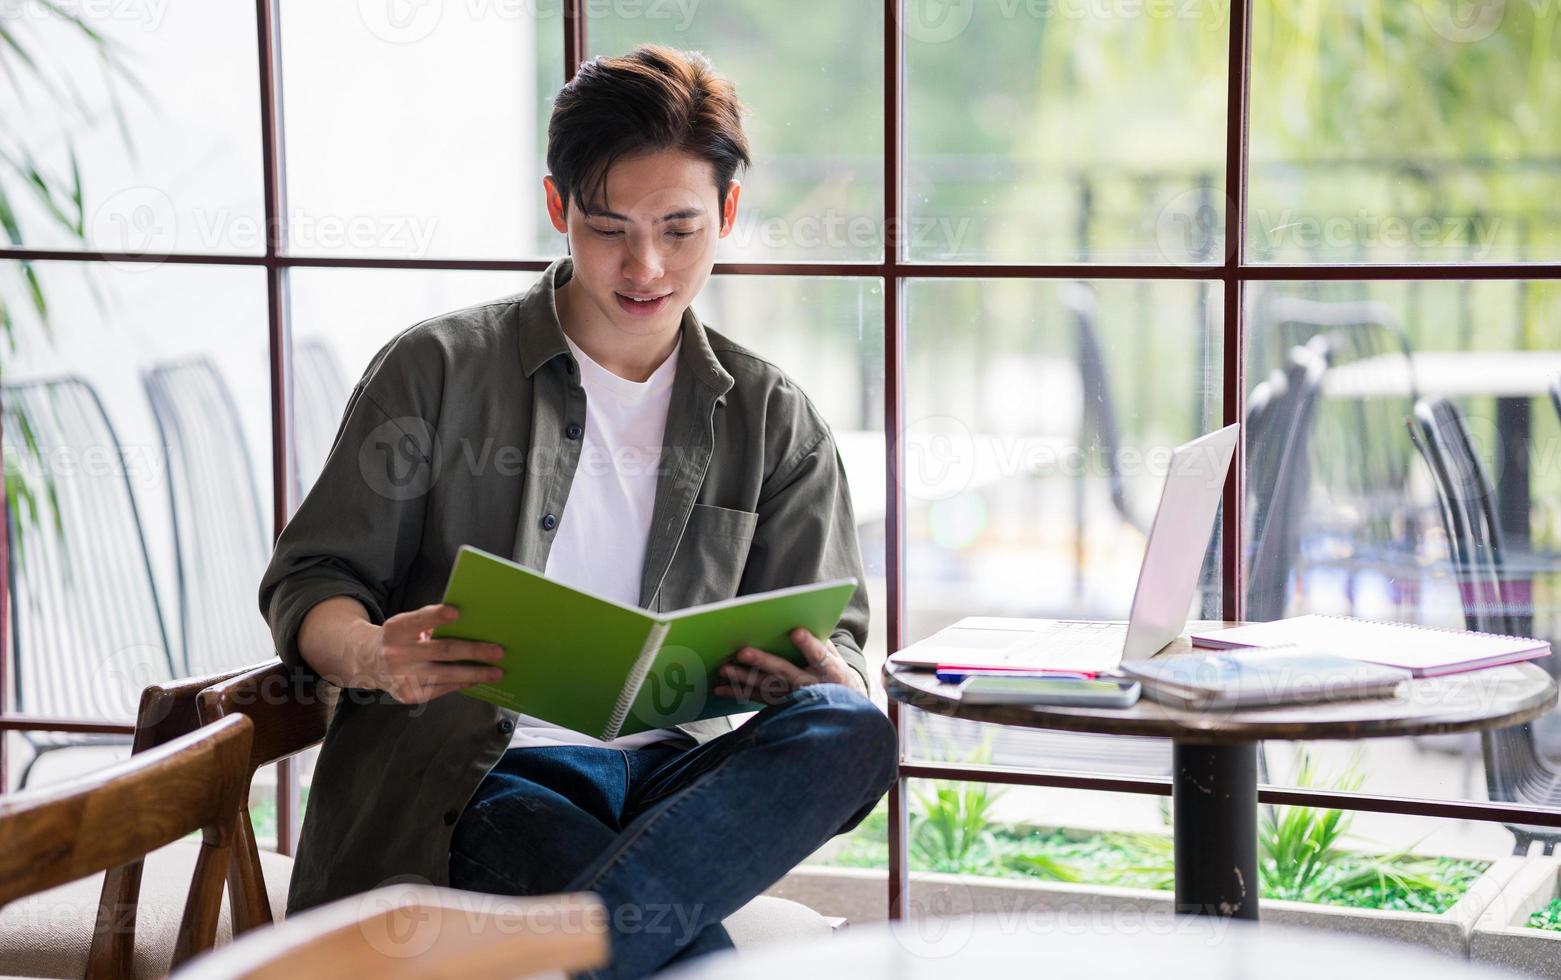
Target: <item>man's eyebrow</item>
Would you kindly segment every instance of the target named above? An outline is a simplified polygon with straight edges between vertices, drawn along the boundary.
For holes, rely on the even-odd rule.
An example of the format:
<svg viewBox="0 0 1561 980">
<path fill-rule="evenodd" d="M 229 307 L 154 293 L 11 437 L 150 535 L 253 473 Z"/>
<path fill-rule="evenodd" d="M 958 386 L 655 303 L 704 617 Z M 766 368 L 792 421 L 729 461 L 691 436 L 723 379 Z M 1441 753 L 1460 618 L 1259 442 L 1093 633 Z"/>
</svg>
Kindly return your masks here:
<svg viewBox="0 0 1561 980">
<path fill-rule="evenodd" d="M 697 206 L 682 209 L 665 215 L 657 220 L 661 222 L 667 222 L 698 217 L 705 213 L 703 209 Z M 595 217 L 628 222 L 628 216 L 612 211 L 587 207 L 584 212 L 587 217 Z"/>
</svg>

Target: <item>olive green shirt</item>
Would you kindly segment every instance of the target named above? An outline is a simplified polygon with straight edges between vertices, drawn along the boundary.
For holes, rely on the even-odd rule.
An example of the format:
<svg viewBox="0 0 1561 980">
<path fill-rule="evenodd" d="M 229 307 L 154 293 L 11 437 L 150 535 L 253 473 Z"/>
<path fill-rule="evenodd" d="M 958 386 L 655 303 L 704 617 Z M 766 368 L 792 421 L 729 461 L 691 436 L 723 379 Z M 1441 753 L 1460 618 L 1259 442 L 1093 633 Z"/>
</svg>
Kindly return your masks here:
<svg viewBox="0 0 1561 980">
<path fill-rule="evenodd" d="M 581 449 L 587 400 L 556 314 L 553 290 L 573 273 L 570 258 L 555 261 L 529 291 L 430 319 L 404 330 L 378 352 L 355 388 L 320 476 L 279 538 L 258 593 L 280 659 L 312 676 L 296 645 L 300 624 L 311 607 L 331 596 L 352 596 L 378 625 L 390 616 L 440 601 L 458 547 L 471 544 L 541 571 L 565 508 Z M 640 607 L 666 610 L 840 576 L 865 579 L 845 474 L 827 424 L 803 392 L 774 365 L 702 325 L 691 311 L 685 313 L 642 576 Z M 480 783 L 509 746 L 516 713 L 455 692 L 422 704 L 401 704 L 384 692 L 342 691 L 314 771 L 287 906 L 293 912 L 396 881 L 417 880 L 447 886 L 451 828 Z M 864 648 L 869 612 L 864 588 L 859 588 L 830 638 L 844 659 L 867 680 Z M 676 727 L 699 743 L 732 729 L 731 719 L 717 718 Z"/>
</svg>

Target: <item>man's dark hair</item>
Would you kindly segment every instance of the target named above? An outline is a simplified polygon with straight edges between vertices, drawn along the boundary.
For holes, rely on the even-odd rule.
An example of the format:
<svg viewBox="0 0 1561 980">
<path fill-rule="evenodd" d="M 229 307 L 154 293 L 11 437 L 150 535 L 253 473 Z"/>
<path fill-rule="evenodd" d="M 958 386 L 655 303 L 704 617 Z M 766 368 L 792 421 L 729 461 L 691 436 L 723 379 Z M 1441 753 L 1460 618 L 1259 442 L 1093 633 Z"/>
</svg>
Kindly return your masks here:
<svg viewBox="0 0 1561 980">
<path fill-rule="evenodd" d="M 549 122 L 547 164 L 567 208 L 571 199 L 584 211 L 588 199 L 605 190 L 606 173 L 619 158 L 666 150 L 683 151 L 710 162 L 713 169 L 720 203 L 724 207 L 725 191 L 738 169 L 750 166 L 749 148 L 740 121 L 742 109 L 732 82 L 715 71 L 709 59 L 699 52 L 686 52 L 659 45 L 644 45 L 621 57 L 598 57 L 582 64 L 573 79 L 557 94 Z"/>
</svg>

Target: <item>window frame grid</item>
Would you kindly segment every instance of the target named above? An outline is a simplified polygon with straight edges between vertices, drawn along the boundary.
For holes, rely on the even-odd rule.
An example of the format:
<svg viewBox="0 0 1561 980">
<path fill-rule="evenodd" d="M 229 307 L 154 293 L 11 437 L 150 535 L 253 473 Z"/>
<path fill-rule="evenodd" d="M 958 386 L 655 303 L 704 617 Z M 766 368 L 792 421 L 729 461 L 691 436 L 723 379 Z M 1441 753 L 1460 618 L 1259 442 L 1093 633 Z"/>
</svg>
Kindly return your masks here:
<svg viewBox="0 0 1561 980">
<path fill-rule="evenodd" d="M 906 335 L 904 292 L 909 279 L 1079 279 L 1218 282 L 1223 290 L 1221 407 L 1224 424 L 1241 421 L 1245 371 L 1245 288 L 1248 283 L 1437 280 L 1561 280 L 1561 262 L 1517 263 L 1252 264 L 1245 259 L 1252 0 L 1232 0 L 1227 68 L 1224 253 L 1220 261 L 1203 265 L 1147 264 L 922 262 L 907 260 L 903 230 L 905 56 L 900 25 L 906 0 L 884 0 L 883 203 L 885 250 L 880 262 L 717 262 L 714 275 L 878 278 L 885 284 L 884 414 L 886 433 L 903 432 Z M 293 499 L 291 342 L 288 273 L 293 268 L 359 268 L 459 271 L 543 271 L 548 259 L 485 260 L 295 256 L 286 253 L 286 186 L 280 46 L 280 0 L 255 0 L 266 237 L 264 254 L 153 254 L 0 246 L 0 260 L 79 263 L 132 262 L 264 267 L 266 275 L 270 368 L 273 541 L 298 503 Z M 1096 775 L 1028 768 L 907 762 L 902 744 L 899 777 L 889 793 L 889 917 L 904 918 L 909 883 L 907 779 L 949 779 L 1170 796 L 1169 779 Z M 1561 827 L 1561 810 L 1507 804 L 1259 786 L 1259 803 Z M 1238 621 L 1243 615 L 1242 520 L 1245 478 L 1244 443 L 1238 443 L 1235 462 L 1223 492 L 1220 604 L 1224 618 Z M 886 480 L 887 649 L 900 649 L 905 638 L 905 494 L 899 480 Z M 4 732 L 19 730 L 131 733 L 133 725 L 101 720 L 63 719 L 0 714 L 0 786 L 8 785 Z M 293 854 L 299 833 L 297 772 L 293 760 L 278 762 L 277 805 L 278 851 Z M 563 0 L 564 81 L 568 81 L 589 50 L 584 0 Z M 885 461 L 888 473 L 898 473 L 905 464 L 900 440 L 888 438 Z M 6 590 L 0 589 L 0 628 L 9 629 Z M 6 666 L 0 658 L 0 711 L 6 702 Z M 899 729 L 902 707 L 890 700 L 888 715 Z M 0 521 L 0 559 L 8 546 L 5 523 Z"/>
</svg>

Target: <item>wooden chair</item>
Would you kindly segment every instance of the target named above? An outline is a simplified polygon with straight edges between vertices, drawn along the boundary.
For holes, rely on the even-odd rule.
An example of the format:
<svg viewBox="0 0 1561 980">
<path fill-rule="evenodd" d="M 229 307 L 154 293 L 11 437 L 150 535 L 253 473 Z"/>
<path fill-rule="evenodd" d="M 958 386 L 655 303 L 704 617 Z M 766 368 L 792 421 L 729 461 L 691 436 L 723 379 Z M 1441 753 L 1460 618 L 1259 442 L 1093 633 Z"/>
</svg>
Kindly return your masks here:
<svg viewBox="0 0 1561 980">
<path fill-rule="evenodd" d="M 229 910 L 219 925 L 218 944 L 226 942 L 229 922 L 233 936 L 279 921 L 285 908 L 292 858 L 258 848 L 249 816 L 247 794 L 255 770 L 312 747 L 323 739 L 332 708 L 334 689 L 294 673 L 277 659 L 243 669 L 149 687 L 143 694 L 135 744 L 137 751 L 235 713 L 249 717 L 256 728 L 244 781 L 244 800 L 238 808 L 228 879 Z M 844 925 L 844 920 L 826 918 L 801 903 L 762 894 L 723 921 L 738 949 L 777 940 L 831 935 Z"/>
<path fill-rule="evenodd" d="M 279 661 L 270 661 L 222 678 L 195 693 L 196 711 L 201 723 L 209 724 L 234 715 L 244 715 L 253 721 L 255 732 L 247 767 L 243 804 L 239 808 L 234 849 L 228 877 L 228 885 L 234 936 L 274 921 L 272 899 L 279 899 L 276 907 L 285 907 L 285 895 L 270 895 L 248 810 L 248 789 L 256 770 L 304 751 L 324 740 L 334 701 L 331 687 L 292 671 Z"/>
<path fill-rule="evenodd" d="M 0 798 L 0 906 L 7 921 L 0 930 L 0 964 L 11 974 L 126 978 L 161 975 L 214 945 L 223 886 L 253 728 L 248 719 L 230 718 L 142 752 L 119 764 L 69 781 Z M 137 881 L 143 856 L 198 830 L 201 840 L 177 933 L 165 960 L 136 945 Z M 83 923 L 68 914 L 62 926 L 57 920 L 75 904 L 61 888 L 100 872 L 106 873 L 94 916 Z"/>
<path fill-rule="evenodd" d="M 249 716 L 256 726 L 250 761 L 250 772 L 313 746 L 324 738 L 330 715 L 330 702 L 315 690 L 318 682 L 303 680 L 278 661 L 272 661 L 212 682 L 195 694 L 199 718 L 206 723 L 238 712 Z M 273 910 L 285 908 L 287 875 L 264 873 L 263 859 L 289 860 L 257 850 L 247 806 L 240 806 L 237 835 L 229 878 L 229 891 L 234 935 L 274 921 Z M 761 894 L 722 922 L 738 949 L 780 939 L 828 936 L 844 924 L 843 920 L 826 918 L 803 904 Z M 184 708 L 172 713 L 184 716 Z"/>
<path fill-rule="evenodd" d="M 387 887 L 311 909 L 275 926 L 251 932 L 229 945 L 198 958 L 176 973 L 173 980 L 336 980 L 341 977 L 373 977 L 377 980 L 479 980 L 529 976 L 547 971 L 575 971 L 603 966 L 610 957 L 606 912 L 597 896 L 584 894 L 514 898 L 419 885 Z"/>
</svg>

